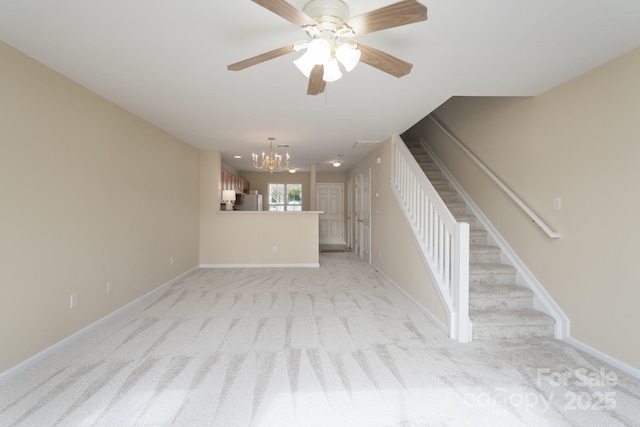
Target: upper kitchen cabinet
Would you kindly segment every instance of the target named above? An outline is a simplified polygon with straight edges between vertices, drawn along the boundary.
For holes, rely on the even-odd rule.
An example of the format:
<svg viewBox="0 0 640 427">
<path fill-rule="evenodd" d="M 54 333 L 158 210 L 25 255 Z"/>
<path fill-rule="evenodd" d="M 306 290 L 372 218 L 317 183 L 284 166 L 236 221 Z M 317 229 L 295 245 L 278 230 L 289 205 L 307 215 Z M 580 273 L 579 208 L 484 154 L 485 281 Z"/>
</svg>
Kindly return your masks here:
<svg viewBox="0 0 640 427">
<path fill-rule="evenodd" d="M 243 193 L 249 190 L 249 181 L 241 177 L 232 174 L 228 172 L 223 170 L 221 176 L 222 190 L 235 190 L 236 192 Z"/>
</svg>

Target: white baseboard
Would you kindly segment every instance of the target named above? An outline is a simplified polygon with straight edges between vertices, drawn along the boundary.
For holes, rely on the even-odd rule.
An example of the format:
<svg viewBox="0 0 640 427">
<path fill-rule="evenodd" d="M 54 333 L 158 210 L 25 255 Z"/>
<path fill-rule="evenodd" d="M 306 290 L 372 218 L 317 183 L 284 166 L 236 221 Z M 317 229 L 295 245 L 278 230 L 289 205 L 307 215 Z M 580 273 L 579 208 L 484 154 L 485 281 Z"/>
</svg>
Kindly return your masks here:
<svg viewBox="0 0 640 427">
<path fill-rule="evenodd" d="M 435 316 L 425 307 L 420 303 L 411 295 L 399 285 L 392 280 L 381 271 L 378 268 L 374 267 L 375 271 L 382 276 L 390 283 L 417 308 L 418 308 L 420 312 L 424 314 L 430 322 L 444 333 L 449 338 L 449 327 L 439 319 Z"/>
<path fill-rule="evenodd" d="M 621 361 L 609 355 L 586 344 L 572 337 L 566 337 L 563 341 L 614 367 L 625 373 L 634 377 L 640 380 L 640 369 L 636 368 Z"/>
<path fill-rule="evenodd" d="M 134 306 L 160 293 L 189 274 L 198 269 L 196 266 L 149 292 L 110 313 L 69 336 L 12 367 L 0 373 L 0 386 L 14 376 L 25 371 L 44 360 L 55 352 L 64 347 L 77 340 L 84 335 L 128 310 Z"/>
<path fill-rule="evenodd" d="M 301 263 L 297 264 L 292 264 L 200 264 L 198 268 L 207 269 L 215 269 L 228 268 L 232 269 L 249 268 L 318 268 L 320 267 L 319 263 Z"/>
</svg>

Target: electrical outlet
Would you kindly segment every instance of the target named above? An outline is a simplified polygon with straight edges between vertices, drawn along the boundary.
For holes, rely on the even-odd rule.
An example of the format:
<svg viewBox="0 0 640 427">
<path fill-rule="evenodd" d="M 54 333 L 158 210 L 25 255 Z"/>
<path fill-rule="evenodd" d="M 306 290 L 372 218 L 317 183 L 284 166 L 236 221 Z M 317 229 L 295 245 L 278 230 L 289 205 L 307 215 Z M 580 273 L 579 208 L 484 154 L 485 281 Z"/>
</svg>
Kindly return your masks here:
<svg viewBox="0 0 640 427">
<path fill-rule="evenodd" d="M 557 196 L 553 198 L 553 209 L 556 210 L 561 210 L 561 197 L 559 196 Z"/>
<path fill-rule="evenodd" d="M 75 308 L 78 304 L 78 294 L 76 293 L 74 293 L 70 295 L 70 308 Z"/>
<path fill-rule="evenodd" d="M 173 261 L 173 257 L 170 257 L 170 265 L 173 265 L 174 259 Z"/>
<path fill-rule="evenodd" d="M 106 285 L 107 289 L 107 293 L 110 293 L 112 290 L 112 284 L 111 282 L 107 282 Z"/>
<path fill-rule="evenodd" d="M 272 247 L 273 253 L 277 253 L 278 251 L 278 247 L 277 245 L 273 245 L 273 249 Z"/>
</svg>

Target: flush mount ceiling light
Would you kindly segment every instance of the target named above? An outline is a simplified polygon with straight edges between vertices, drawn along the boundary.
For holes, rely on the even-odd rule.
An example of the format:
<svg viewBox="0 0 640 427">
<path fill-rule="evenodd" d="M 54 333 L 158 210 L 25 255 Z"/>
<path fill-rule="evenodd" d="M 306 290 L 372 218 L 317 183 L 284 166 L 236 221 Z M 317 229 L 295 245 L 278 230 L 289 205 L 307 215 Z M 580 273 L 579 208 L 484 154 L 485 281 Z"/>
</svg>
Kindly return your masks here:
<svg viewBox="0 0 640 427">
<path fill-rule="evenodd" d="M 276 138 L 274 137 L 269 137 L 269 151 L 267 155 L 264 151 L 262 154 L 261 161 L 258 161 L 258 155 L 255 153 L 252 154 L 252 163 L 255 168 L 260 169 L 265 169 L 272 173 L 275 171 L 279 171 L 290 170 L 289 165 L 290 159 L 288 151 L 285 155 L 285 163 L 282 162 L 283 156 L 276 152 L 273 147 L 273 143 Z"/>
<path fill-rule="evenodd" d="M 350 18 L 348 5 L 340 0 L 310 0 L 301 11 L 284 0 L 251 0 L 303 29 L 308 36 L 308 40 L 285 46 L 227 66 L 228 70 L 238 71 L 284 55 L 296 51 L 306 50 L 303 55 L 294 61 L 295 66 L 309 79 L 307 94 L 314 95 L 324 92 L 326 83 L 335 81 L 343 77 L 339 64 L 349 73 L 360 61 L 396 77 L 402 77 L 410 72 L 412 64 L 359 42 L 351 41 L 353 37 L 427 20 L 427 8 L 415 0 L 405 0 Z"/>
<path fill-rule="evenodd" d="M 342 162 L 338 160 L 332 162 L 333 167 L 337 168 L 341 166 Z"/>
</svg>

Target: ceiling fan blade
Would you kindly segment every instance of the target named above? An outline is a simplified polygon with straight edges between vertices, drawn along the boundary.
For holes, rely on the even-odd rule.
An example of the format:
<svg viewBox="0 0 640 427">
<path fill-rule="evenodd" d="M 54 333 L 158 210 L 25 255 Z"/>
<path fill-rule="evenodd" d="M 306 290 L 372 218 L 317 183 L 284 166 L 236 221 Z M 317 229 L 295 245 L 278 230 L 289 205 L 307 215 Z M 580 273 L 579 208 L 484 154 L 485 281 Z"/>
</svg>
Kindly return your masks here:
<svg viewBox="0 0 640 427">
<path fill-rule="evenodd" d="M 415 0 L 405 0 L 394 4 L 374 10 L 370 12 L 348 19 L 347 24 L 353 29 L 356 36 L 405 25 L 426 20 L 427 18 L 427 8 Z"/>
<path fill-rule="evenodd" d="M 310 95 L 316 95 L 322 93 L 325 89 L 326 83 L 323 79 L 324 69 L 323 65 L 315 65 L 310 74 L 309 78 L 309 82 L 307 94 Z"/>
<path fill-rule="evenodd" d="M 292 44 L 255 56 L 227 66 L 227 69 L 231 71 L 239 71 L 244 69 L 258 64 L 284 55 L 289 53 L 294 52 L 294 44 Z"/>
<path fill-rule="evenodd" d="M 361 52 L 360 62 L 363 62 L 371 66 L 398 78 L 407 74 L 412 70 L 413 65 L 391 55 L 361 43 L 358 43 L 358 48 Z"/>
<path fill-rule="evenodd" d="M 284 0 L 251 0 L 256 4 L 260 5 L 297 26 L 301 27 L 307 25 L 315 25 L 316 23 L 313 19 Z"/>
</svg>

